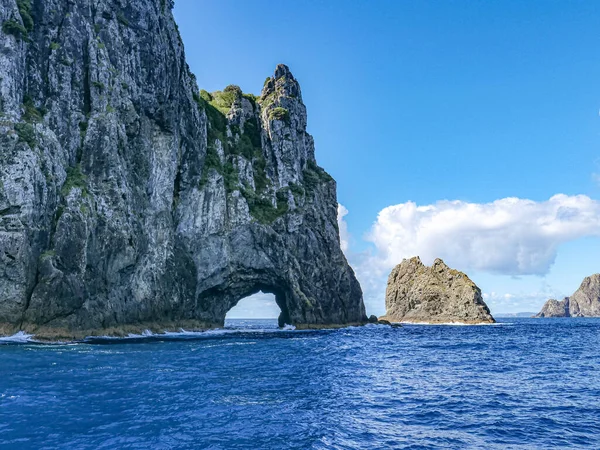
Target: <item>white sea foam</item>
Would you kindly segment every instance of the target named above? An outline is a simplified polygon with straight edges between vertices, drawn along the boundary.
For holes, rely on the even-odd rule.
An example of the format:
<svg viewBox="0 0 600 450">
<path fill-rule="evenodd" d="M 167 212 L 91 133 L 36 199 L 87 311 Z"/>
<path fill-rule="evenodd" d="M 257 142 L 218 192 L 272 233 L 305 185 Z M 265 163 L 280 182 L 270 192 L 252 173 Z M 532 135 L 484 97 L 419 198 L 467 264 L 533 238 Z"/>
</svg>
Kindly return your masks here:
<svg viewBox="0 0 600 450">
<path fill-rule="evenodd" d="M 437 323 L 421 322 L 416 322 L 404 321 L 399 323 L 403 325 L 426 326 L 494 326 L 511 325 L 511 323 L 504 323 L 500 322 L 492 323 L 488 323 L 484 322 L 480 323 L 472 323 L 472 324 L 456 322 Z"/>
<path fill-rule="evenodd" d="M 154 333 L 149 330 L 146 330 L 140 334 L 129 334 L 125 337 L 103 336 L 90 336 L 84 340 L 127 340 L 134 339 L 157 338 L 167 338 L 171 339 L 184 338 L 194 338 L 211 337 L 232 334 L 258 334 L 275 333 L 295 331 L 296 327 L 292 325 L 285 325 L 284 328 L 253 329 L 251 328 L 220 328 L 201 331 L 190 331 L 182 329 L 179 331 L 165 331 L 161 333 Z M 299 330 L 302 331 L 311 331 L 309 330 Z"/>
<path fill-rule="evenodd" d="M 32 342 L 34 336 L 26 333 L 22 331 L 19 331 L 19 332 L 12 336 L 8 337 L 0 337 L 0 342 L 7 343 L 25 343 Z"/>
<path fill-rule="evenodd" d="M 139 334 L 135 333 L 130 333 L 126 336 L 121 338 L 124 339 L 136 339 L 148 337 L 152 337 L 156 334 L 150 331 L 151 330 L 146 329 Z"/>
<path fill-rule="evenodd" d="M 220 328 L 201 331 L 190 331 L 183 329 L 176 331 L 164 331 L 159 333 L 155 333 L 149 330 L 145 330 L 141 333 L 131 333 L 126 336 L 89 336 L 81 341 L 69 342 L 58 341 L 45 344 L 58 344 L 63 345 L 70 344 L 75 345 L 79 343 L 98 341 L 119 341 L 153 339 L 176 339 L 213 337 L 225 335 L 242 334 L 248 335 L 255 334 L 268 334 L 287 333 L 291 332 L 298 333 L 307 333 L 323 331 L 319 329 L 303 329 L 299 330 L 293 325 L 285 324 L 283 328 Z M 0 337 L 0 343 L 28 343 L 37 342 L 34 335 L 27 334 L 21 331 L 11 337 Z M 375 327 L 379 325 L 367 324 L 363 326 L 350 326 L 338 329 L 345 330 L 359 329 L 367 327 Z M 448 324 L 451 325 L 460 325 L 458 324 Z"/>
</svg>

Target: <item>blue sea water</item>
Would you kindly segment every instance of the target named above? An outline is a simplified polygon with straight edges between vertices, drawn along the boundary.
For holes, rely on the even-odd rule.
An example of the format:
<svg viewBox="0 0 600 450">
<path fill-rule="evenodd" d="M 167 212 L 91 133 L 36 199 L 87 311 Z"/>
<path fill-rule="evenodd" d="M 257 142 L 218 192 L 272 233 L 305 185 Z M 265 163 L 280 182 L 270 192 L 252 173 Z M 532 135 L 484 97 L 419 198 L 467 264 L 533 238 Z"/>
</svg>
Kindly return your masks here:
<svg viewBox="0 0 600 450">
<path fill-rule="evenodd" d="M 184 335 L 96 341 L 72 345 L 0 344 L 0 448 L 31 449 L 409 449 L 533 449 L 600 448 L 600 319 L 504 319 L 506 323 L 490 326 L 436 326 L 414 325 L 397 328 L 377 326 L 320 331 L 277 330 L 275 321 L 228 321 L 228 330 Z"/>
</svg>

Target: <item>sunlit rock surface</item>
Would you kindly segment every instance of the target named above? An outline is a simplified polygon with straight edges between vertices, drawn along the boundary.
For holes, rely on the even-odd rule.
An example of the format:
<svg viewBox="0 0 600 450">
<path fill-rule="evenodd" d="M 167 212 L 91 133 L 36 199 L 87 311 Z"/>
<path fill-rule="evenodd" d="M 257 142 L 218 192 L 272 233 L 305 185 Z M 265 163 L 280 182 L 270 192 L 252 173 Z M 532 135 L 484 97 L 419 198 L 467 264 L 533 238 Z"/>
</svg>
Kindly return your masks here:
<svg viewBox="0 0 600 450">
<path fill-rule="evenodd" d="M 340 248 L 337 221 L 336 182 L 315 162 L 313 138 L 306 132 L 307 117 L 299 85 L 286 66 L 280 65 L 265 83 L 260 97 L 244 94 L 235 85 L 213 94 L 200 91 L 185 61 L 183 45 L 171 12 L 172 0 L 119 1 L 115 0 L 31 0 L 0 0 L 0 212 L 0 332 L 7 334 L 22 330 L 51 337 L 75 337 L 87 334 L 120 334 L 141 329 L 202 328 L 222 325 L 226 312 L 242 298 L 259 290 L 274 293 L 282 312 L 280 321 L 301 327 L 334 326 L 367 321 L 360 287 Z"/>
<path fill-rule="evenodd" d="M 468 324 L 487 323 L 495 323 L 494 319 L 482 298 L 480 289 L 463 273 L 450 268 L 440 259 L 436 259 L 432 267 L 425 266 L 418 256 L 410 259 L 406 259 L 393 269 L 388 279 L 386 294 L 386 315 L 380 319 L 393 322 L 446 323 L 464 323 Z"/>
<path fill-rule="evenodd" d="M 571 296 L 565 298 L 561 301 L 553 299 L 548 300 L 540 312 L 535 317 L 541 318 L 556 317 L 600 317 L 600 274 L 596 274 L 585 278 L 576 292 Z"/>
</svg>

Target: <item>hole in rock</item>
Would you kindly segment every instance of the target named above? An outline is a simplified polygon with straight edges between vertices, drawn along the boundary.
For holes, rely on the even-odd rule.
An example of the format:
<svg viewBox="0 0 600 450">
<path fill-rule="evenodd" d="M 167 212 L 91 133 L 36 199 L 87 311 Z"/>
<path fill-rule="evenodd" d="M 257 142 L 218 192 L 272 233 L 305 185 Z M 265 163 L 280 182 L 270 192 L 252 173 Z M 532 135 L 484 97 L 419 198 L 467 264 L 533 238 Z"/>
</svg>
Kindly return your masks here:
<svg viewBox="0 0 600 450">
<path fill-rule="evenodd" d="M 279 328 L 279 320 L 282 314 L 281 308 L 278 306 L 275 294 L 265 293 L 260 291 L 257 293 L 246 297 L 237 302 L 227 313 L 225 319 L 225 328 L 245 328 L 254 329 Z"/>
</svg>

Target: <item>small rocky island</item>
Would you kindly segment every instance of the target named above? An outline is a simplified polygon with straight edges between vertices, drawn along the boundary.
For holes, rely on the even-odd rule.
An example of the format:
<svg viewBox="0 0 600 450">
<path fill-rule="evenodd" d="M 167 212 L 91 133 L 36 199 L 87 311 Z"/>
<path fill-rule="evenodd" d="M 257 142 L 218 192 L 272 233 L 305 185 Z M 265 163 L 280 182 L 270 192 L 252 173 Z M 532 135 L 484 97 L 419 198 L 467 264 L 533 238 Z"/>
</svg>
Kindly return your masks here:
<svg viewBox="0 0 600 450">
<path fill-rule="evenodd" d="M 436 259 L 432 267 L 425 266 L 418 257 L 404 260 L 394 268 L 389 276 L 386 293 L 386 315 L 380 319 L 392 322 L 440 323 L 463 323 L 467 324 L 494 323 L 495 321 L 483 299 L 480 290 L 466 274 L 450 268 L 440 259 Z"/>
<path fill-rule="evenodd" d="M 600 317 L 600 274 L 595 274 L 584 279 L 579 288 L 572 296 L 566 297 L 562 300 L 551 299 L 547 301 L 540 312 L 533 317 L 539 318 L 562 317 Z"/>
</svg>

